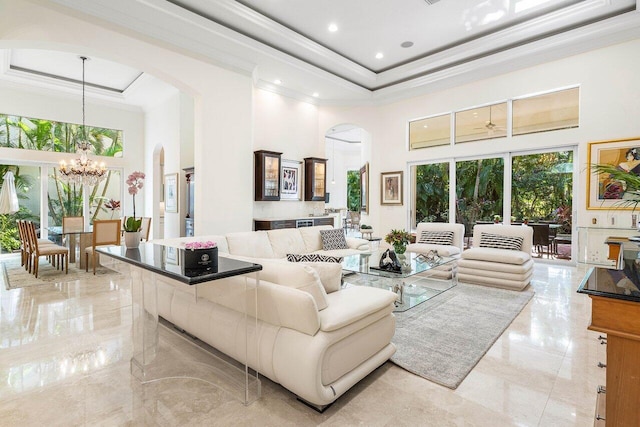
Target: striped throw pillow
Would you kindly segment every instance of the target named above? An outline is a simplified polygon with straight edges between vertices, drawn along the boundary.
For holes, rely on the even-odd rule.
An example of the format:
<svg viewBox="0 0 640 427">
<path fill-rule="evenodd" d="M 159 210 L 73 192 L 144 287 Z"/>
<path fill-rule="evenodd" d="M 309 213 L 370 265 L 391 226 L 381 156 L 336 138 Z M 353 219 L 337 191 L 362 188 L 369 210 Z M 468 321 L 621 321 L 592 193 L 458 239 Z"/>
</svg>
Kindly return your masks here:
<svg viewBox="0 0 640 427">
<path fill-rule="evenodd" d="M 501 249 L 514 250 L 518 251 L 522 249 L 523 239 L 522 237 L 514 236 L 509 236 L 486 233 L 481 233 L 480 243 L 480 247 Z"/>
<path fill-rule="evenodd" d="M 342 257 L 330 256 L 318 254 L 286 254 L 288 262 L 327 262 L 340 263 L 344 260 Z"/>
<path fill-rule="evenodd" d="M 419 239 L 417 243 L 433 244 L 442 245 L 453 245 L 453 231 L 422 231 Z"/>
</svg>

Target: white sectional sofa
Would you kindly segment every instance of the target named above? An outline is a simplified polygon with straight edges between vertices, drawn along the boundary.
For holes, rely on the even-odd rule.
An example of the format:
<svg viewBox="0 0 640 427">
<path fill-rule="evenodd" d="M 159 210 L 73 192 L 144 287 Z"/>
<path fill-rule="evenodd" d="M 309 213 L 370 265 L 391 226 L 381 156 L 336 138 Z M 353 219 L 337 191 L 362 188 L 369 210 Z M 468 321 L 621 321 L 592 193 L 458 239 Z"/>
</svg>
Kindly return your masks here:
<svg viewBox="0 0 640 427">
<path fill-rule="evenodd" d="M 394 302 L 397 296 L 389 291 L 368 287 L 353 287 L 341 289 L 341 265 L 337 263 L 289 263 L 284 257 L 289 253 L 321 253 L 329 255 L 343 255 L 368 249 L 368 240 L 348 239 L 349 250 L 323 251 L 319 231 L 329 226 L 227 234 L 223 236 L 206 236 L 152 241 L 167 246 L 181 247 L 184 242 L 210 240 L 217 242 L 220 255 L 253 261 L 262 265 L 258 295 L 258 360 L 249 356 L 249 365 L 272 380 L 284 386 L 305 401 L 320 408 L 331 403 L 392 356 L 396 349 L 390 341 L 395 331 Z M 233 277 L 198 286 L 197 300 L 192 294 L 166 281 L 159 286 L 158 308 L 160 316 L 239 361 L 244 362 L 244 333 L 236 326 L 242 322 L 242 314 L 232 290 L 245 278 Z M 248 342 L 253 346 L 257 336 L 250 336 Z"/>
</svg>

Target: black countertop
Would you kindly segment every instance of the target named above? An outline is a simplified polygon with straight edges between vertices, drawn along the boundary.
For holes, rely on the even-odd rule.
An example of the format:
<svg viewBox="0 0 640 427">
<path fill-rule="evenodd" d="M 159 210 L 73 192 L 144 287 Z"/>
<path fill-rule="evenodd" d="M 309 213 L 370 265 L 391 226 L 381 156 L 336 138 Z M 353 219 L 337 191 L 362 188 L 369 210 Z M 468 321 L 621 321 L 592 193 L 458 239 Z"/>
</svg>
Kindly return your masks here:
<svg viewBox="0 0 640 427">
<path fill-rule="evenodd" d="M 623 244 L 623 261 L 621 270 L 596 267 L 590 269 L 583 280 L 578 289 L 578 292 L 602 297 L 612 298 L 635 302 L 640 302 L 640 246 L 628 242 Z"/>
<path fill-rule="evenodd" d="M 128 249 L 123 246 L 103 246 L 95 249 L 100 253 L 176 280 L 191 285 L 243 274 L 255 272 L 262 270 L 262 265 L 243 261 L 222 256 L 218 256 L 218 266 L 217 271 L 185 272 L 181 267 L 181 257 L 180 252 L 184 250 L 151 243 L 142 242 L 139 249 Z"/>
</svg>

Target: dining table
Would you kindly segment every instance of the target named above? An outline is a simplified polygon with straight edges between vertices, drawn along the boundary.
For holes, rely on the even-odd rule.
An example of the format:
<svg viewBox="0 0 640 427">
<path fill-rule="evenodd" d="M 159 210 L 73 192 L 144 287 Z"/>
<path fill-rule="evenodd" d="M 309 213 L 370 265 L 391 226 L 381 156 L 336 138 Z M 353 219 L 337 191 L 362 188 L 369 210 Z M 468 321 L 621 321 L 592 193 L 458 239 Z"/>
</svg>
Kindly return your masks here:
<svg viewBox="0 0 640 427">
<path fill-rule="evenodd" d="M 50 236 L 60 236 L 61 238 L 65 237 L 69 248 L 69 263 L 75 263 L 80 268 L 86 268 L 86 261 L 83 255 L 86 249 L 92 245 L 92 225 L 88 229 L 82 230 L 63 231 L 63 226 L 51 226 L 46 228 Z M 76 260 L 76 254 L 77 250 L 79 255 Z"/>
</svg>

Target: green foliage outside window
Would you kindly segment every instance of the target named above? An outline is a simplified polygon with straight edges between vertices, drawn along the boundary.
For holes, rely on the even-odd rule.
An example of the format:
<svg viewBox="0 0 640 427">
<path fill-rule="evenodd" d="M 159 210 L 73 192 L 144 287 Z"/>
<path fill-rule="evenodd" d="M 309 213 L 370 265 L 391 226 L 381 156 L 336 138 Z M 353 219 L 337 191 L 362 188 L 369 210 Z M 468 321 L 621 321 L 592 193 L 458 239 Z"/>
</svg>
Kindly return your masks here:
<svg viewBox="0 0 640 427">
<path fill-rule="evenodd" d="M 355 170 L 347 171 L 347 205 L 349 211 L 358 212 L 360 211 L 361 202 L 360 187 L 360 175 L 359 171 Z"/>
</svg>

